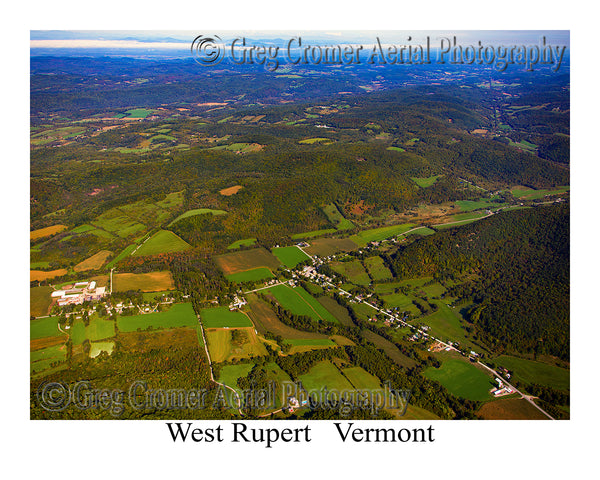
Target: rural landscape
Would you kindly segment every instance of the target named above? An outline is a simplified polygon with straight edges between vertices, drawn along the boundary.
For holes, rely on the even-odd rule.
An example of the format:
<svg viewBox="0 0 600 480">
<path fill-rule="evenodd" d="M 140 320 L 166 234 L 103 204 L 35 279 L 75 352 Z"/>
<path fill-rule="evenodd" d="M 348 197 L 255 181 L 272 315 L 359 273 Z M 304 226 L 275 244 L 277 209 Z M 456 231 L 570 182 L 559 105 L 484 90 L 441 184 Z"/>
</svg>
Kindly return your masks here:
<svg viewBox="0 0 600 480">
<path fill-rule="evenodd" d="M 404 419 L 561 420 L 570 418 L 570 68 L 498 71 L 474 65 L 399 67 L 384 66 L 283 66 L 273 73 L 258 65 L 223 64 L 205 69 L 190 58 L 140 58 L 113 56 L 38 54 L 32 48 L 30 79 L 30 415 L 32 419 Z M 133 382 L 143 382 L 149 390 L 202 390 L 205 408 L 165 408 L 154 401 L 135 409 L 129 402 L 117 411 L 99 402 L 46 409 L 39 400 L 45 385 L 58 382 L 69 387 L 85 381 L 96 391 L 129 391 Z M 410 392 L 408 404 L 375 406 L 367 399 L 401 390 Z M 326 390 L 365 400 L 314 402 Z M 268 402 L 257 402 L 252 392 L 270 392 Z"/>
</svg>

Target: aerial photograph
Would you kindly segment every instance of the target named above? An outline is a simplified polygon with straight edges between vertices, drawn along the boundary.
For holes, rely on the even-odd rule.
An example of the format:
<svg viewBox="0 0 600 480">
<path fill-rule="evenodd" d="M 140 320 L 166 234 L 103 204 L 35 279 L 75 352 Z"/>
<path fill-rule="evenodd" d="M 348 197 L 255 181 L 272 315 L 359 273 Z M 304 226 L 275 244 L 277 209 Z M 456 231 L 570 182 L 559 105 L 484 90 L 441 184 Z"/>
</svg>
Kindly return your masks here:
<svg viewBox="0 0 600 480">
<path fill-rule="evenodd" d="M 29 43 L 29 216 L 30 220 L 29 415 L 32 420 L 378 420 L 536 420 L 570 420 L 570 286 L 570 121 L 571 103 L 570 36 L 569 30 L 297 31 L 30 30 Z"/>
</svg>

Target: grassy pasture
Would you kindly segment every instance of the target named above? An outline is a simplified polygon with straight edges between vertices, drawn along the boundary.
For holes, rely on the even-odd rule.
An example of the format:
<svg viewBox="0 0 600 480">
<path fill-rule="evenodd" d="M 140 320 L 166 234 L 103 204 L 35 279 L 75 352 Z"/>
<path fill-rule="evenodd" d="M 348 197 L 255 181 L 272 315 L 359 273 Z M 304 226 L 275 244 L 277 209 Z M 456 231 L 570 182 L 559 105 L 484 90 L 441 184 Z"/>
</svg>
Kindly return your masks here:
<svg viewBox="0 0 600 480">
<path fill-rule="evenodd" d="M 471 342 L 466 337 L 465 331 L 462 327 L 462 318 L 456 308 L 449 307 L 442 301 L 433 300 L 432 302 L 437 303 L 439 309 L 434 313 L 419 320 L 431 327 L 432 334 L 443 340 L 449 339 L 458 342 L 462 345 L 470 346 Z"/>
<path fill-rule="evenodd" d="M 438 179 L 439 178 L 443 176 L 444 175 L 432 175 L 434 176 L 426 177 L 411 177 L 411 181 L 412 179 L 418 186 L 422 188 L 426 188 L 434 184 Z"/>
<path fill-rule="evenodd" d="M 112 252 L 105 250 L 101 250 L 92 256 L 84 260 L 78 264 L 74 266 L 75 272 L 79 272 L 91 270 L 96 270 L 101 268 L 109 257 L 112 255 Z"/>
<path fill-rule="evenodd" d="M 232 250 L 240 248 L 242 246 L 249 246 L 253 245 L 256 241 L 258 239 L 254 238 L 247 238 L 249 239 L 244 239 L 238 240 L 234 242 L 227 247 L 228 250 Z"/>
<path fill-rule="evenodd" d="M 94 358 L 102 352 L 105 352 L 111 355 L 114 347 L 114 342 L 91 342 L 90 347 L 89 357 Z"/>
<path fill-rule="evenodd" d="M 149 329 L 166 329 L 189 326 L 195 326 L 199 324 L 195 313 L 190 303 L 173 304 L 169 311 L 130 316 L 119 316 L 117 320 L 117 325 L 120 332 L 130 332 Z"/>
<path fill-rule="evenodd" d="M 50 306 L 52 302 L 51 295 L 53 288 L 49 286 L 42 286 L 30 288 L 30 315 L 38 317 L 39 316 L 44 316 L 48 314 Z"/>
<path fill-rule="evenodd" d="M 323 211 L 328 218 L 329 221 L 334 224 L 337 230 L 345 230 L 354 228 L 354 224 L 349 220 L 343 217 L 343 216 L 339 211 L 335 204 L 328 204 L 322 208 Z"/>
<path fill-rule="evenodd" d="M 291 235 L 292 240 L 303 239 L 308 239 L 317 237 L 331 233 L 334 233 L 338 230 L 334 229 L 322 229 L 320 230 L 316 230 L 307 232 L 299 233 Z"/>
<path fill-rule="evenodd" d="M 198 215 L 205 214 L 212 214 L 213 216 L 220 215 L 224 215 L 228 213 L 223 210 L 212 209 L 206 208 L 197 209 L 189 210 L 180 215 L 168 225 L 172 225 L 185 218 Z"/>
<path fill-rule="evenodd" d="M 292 288 L 286 285 L 277 285 L 263 291 L 269 293 L 274 296 L 278 303 L 296 315 L 303 315 L 311 317 L 314 321 L 325 320 L 332 322 L 338 323 L 337 319 L 309 294 L 305 290 L 300 287 Z"/>
<path fill-rule="evenodd" d="M 353 241 L 349 238 L 325 238 L 321 239 L 315 239 L 310 241 L 310 246 L 305 248 L 306 252 L 311 255 L 324 256 L 329 256 L 337 253 L 341 251 L 351 251 L 357 249 L 358 244 Z"/>
<path fill-rule="evenodd" d="M 232 388 L 241 394 L 241 390 L 239 388 L 236 381 L 240 378 L 246 377 L 250 372 L 254 366 L 254 363 L 242 363 L 244 364 L 231 365 L 227 365 L 223 366 L 220 370 L 219 377 L 219 382 L 220 382 Z"/>
<path fill-rule="evenodd" d="M 174 284 L 170 271 L 160 271 L 154 272 L 136 274 L 132 273 L 119 273 L 113 275 L 113 290 L 118 292 L 131 290 L 134 291 L 140 290 L 143 292 L 152 292 L 170 290 L 174 289 Z"/>
<path fill-rule="evenodd" d="M 253 269 L 228 275 L 225 277 L 230 281 L 237 283 L 248 282 L 256 282 L 267 279 L 276 278 L 273 274 L 268 268 L 264 267 Z"/>
<path fill-rule="evenodd" d="M 354 324 L 346 308 L 341 305 L 333 298 L 327 296 L 317 297 L 317 301 L 327 309 L 342 325 L 349 326 L 353 326 Z"/>
<path fill-rule="evenodd" d="M 266 267 L 272 270 L 276 270 L 280 264 L 279 260 L 264 248 L 259 248 L 229 253 L 217 256 L 214 258 L 218 266 L 221 268 L 225 275 L 227 275 L 261 267 Z"/>
<path fill-rule="evenodd" d="M 405 235 L 407 236 L 412 235 L 421 235 L 425 236 L 434 234 L 436 232 L 435 231 L 427 227 L 422 227 L 409 232 L 408 231 Z"/>
<path fill-rule="evenodd" d="M 295 246 L 290 246 L 284 247 L 273 248 L 272 252 L 280 261 L 284 265 L 289 268 L 294 268 L 298 264 L 306 260 L 309 260 L 309 257 L 301 250 Z"/>
<path fill-rule="evenodd" d="M 382 258 L 378 256 L 373 257 L 369 257 L 364 260 L 365 265 L 367 268 L 370 275 L 375 282 L 389 279 L 393 278 L 391 271 L 386 267 Z"/>
<path fill-rule="evenodd" d="M 379 348 L 383 349 L 386 354 L 397 364 L 404 367 L 411 368 L 415 366 L 416 362 L 402 353 L 398 348 L 398 347 L 388 340 L 369 330 L 364 330 L 364 337 L 369 341 Z"/>
<path fill-rule="evenodd" d="M 364 245 L 370 242 L 379 241 L 402 234 L 414 227 L 414 224 L 404 224 L 400 225 L 395 225 L 383 227 L 361 231 L 357 234 L 350 237 L 353 240 L 359 240 L 355 242 Z"/>
<path fill-rule="evenodd" d="M 280 335 L 285 339 L 320 339 L 327 338 L 325 335 L 313 332 L 306 332 L 295 329 L 281 322 L 277 316 L 268 304 L 260 299 L 254 294 L 249 294 L 248 299 L 251 310 L 249 313 L 258 331 L 263 334 L 268 331 L 275 335 Z"/>
<path fill-rule="evenodd" d="M 55 225 L 53 226 L 47 227 L 31 231 L 30 234 L 30 240 L 35 240 L 56 234 L 69 228 L 65 225 Z"/>
<path fill-rule="evenodd" d="M 34 340 L 49 337 L 65 336 L 58 328 L 58 317 L 48 317 L 46 318 L 42 318 L 30 321 L 30 340 Z"/>
<path fill-rule="evenodd" d="M 56 345 L 41 350 L 30 352 L 30 373 L 32 374 L 41 372 L 50 368 L 56 363 L 61 363 L 66 361 L 66 347 L 63 345 Z"/>
<path fill-rule="evenodd" d="M 73 323 L 68 331 L 71 339 L 74 345 L 80 345 L 87 339 L 91 341 L 96 341 L 103 340 L 114 337 L 116 332 L 114 321 L 100 318 L 94 316 L 90 318 L 89 325 L 86 327 L 82 319 L 76 319 Z"/>
<path fill-rule="evenodd" d="M 178 252 L 187 250 L 191 248 L 191 246 L 171 231 L 161 230 L 156 233 L 136 250 L 132 255 L 135 256 L 149 256 L 164 253 Z"/>
<path fill-rule="evenodd" d="M 515 187 L 511 189 L 511 193 L 517 198 L 524 200 L 533 200 L 542 198 L 548 195 L 557 195 L 565 193 L 570 190 L 570 186 L 563 186 L 553 189 L 548 189 L 536 190 L 526 187 Z"/>
<path fill-rule="evenodd" d="M 381 389 L 381 385 L 378 378 L 370 374 L 360 367 L 351 367 L 342 369 L 342 372 L 348 379 L 357 390 L 377 390 Z"/>
<path fill-rule="evenodd" d="M 343 376 L 335 365 L 328 361 L 321 361 L 313 366 L 308 373 L 299 376 L 303 386 L 308 391 L 318 391 L 325 386 L 330 390 L 336 390 L 339 392 L 355 390 L 347 379 Z"/>
<path fill-rule="evenodd" d="M 328 138 L 322 137 L 317 137 L 313 138 L 310 138 L 298 141 L 299 144 L 312 144 L 317 143 L 332 142 L 332 140 Z M 308 114 L 307 117 L 309 116 Z"/>
<path fill-rule="evenodd" d="M 515 379 L 527 383 L 534 383 L 548 386 L 560 390 L 570 390 L 570 370 L 540 362 L 507 355 L 503 355 L 493 360 L 498 364 L 512 371 Z"/>
<path fill-rule="evenodd" d="M 401 152 L 405 152 L 406 150 L 404 148 L 395 146 L 391 146 L 387 147 L 387 150 Z"/>
<path fill-rule="evenodd" d="M 255 333 L 254 328 L 238 328 L 234 329 L 205 329 L 208 346 L 212 361 L 217 363 L 225 361 L 238 360 L 255 356 L 262 356 L 267 354 L 267 350 Z M 234 340 L 234 332 L 237 332 L 238 340 Z"/>
<path fill-rule="evenodd" d="M 95 229 L 96 227 L 93 226 L 88 224 L 84 224 L 75 228 L 70 231 L 72 233 L 77 233 L 77 234 L 81 233 L 85 233 Z"/>
<path fill-rule="evenodd" d="M 134 251 L 137 246 L 136 244 L 131 244 L 126 247 L 112 260 L 106 265 L 106 268 L 109 269 L 113 268 L 117 263 L 128 256 Z"/>
<path fill-rule="evenodd" d="M 126 111 L 125 114 L 130 118 L 145 118 L 152 113 L 152 110 L 143 108 L 138 108 L 136 109 L 131 109 Z"/>
<path fill-rule="evenodd" d="M 146 226 L 131 218 L 116 207 L 105 212 L 94 220 L 91 224 L 96 227 L 124 238 L 146 229 Z"/>
<path fill-rule="evenodd" d="M 356 259 L 348 262 L 331 262 L 330 266 L 335 271 L 342 275 L 352 283 L 359 285 L 370 285 L 371 280 L 368 274 L 365 270 L 360 260 Z"/>
<path fill-rule="evenodd" d="M 461 212 L 469 212 L 475 210 L 486 208 L 496 208 L 501 206 L 505 204 L 495 203 L 488 199 L 481 199 L 476 201 L 472 200 L 459 200 L 454 202 Z"/>
<path fill-rule="evenodd" d="M 253 323 L 247 316 L 240 312 L 236 311 L 231 311 L 226 307 L 215 307 L 213 308 L 204 309 L 200 311 L 200 316 L 204 327 L 208 329 L 217 328 L 232 328 L 253 327 Z"/>
<path fill-rule="evenodd" d="M 428 378 L 439 382 L 453 394 L 466 399 L 483 401 L 492 399 L 492 397 L 489 391 L 493 386 L 491 377 L 473 365 L 461 359 L 454 358 L 450 358 L 443 361 L 442 366 L 438 369 L 431 367 L 428 368 L 422 373 Z"/>
</svg>

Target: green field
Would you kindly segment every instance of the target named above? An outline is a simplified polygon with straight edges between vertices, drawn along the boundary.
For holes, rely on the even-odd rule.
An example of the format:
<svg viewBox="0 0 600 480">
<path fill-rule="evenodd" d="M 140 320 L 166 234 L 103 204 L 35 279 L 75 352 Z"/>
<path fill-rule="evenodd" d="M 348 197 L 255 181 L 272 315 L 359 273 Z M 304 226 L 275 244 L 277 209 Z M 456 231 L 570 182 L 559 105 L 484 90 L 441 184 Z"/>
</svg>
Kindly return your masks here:
<svg viewBox="0 0 600 480">
<path fill-rule="evenodd" d="M 396 225 L 366 230 L 362 231 L 357 234 L 350 237 L 356 243 L 360 245 L 365 245 L 370 242 L 379 241 L 404 233 L 414 227 L 414 224 L 404 224 L 400 225 Z"/>
<path fill-rule="evenodd" d="M 227 213 L 226 211 L 206 208 L 197 209 L 189 210 L 180 215 L 169 224 L 170 226 L 185 218 L 198 215 L 208 214 L 212 214 L 213 216 L 220 215 L 226 215 Z"/>
<path fill-rule="evenodd" d="M 378 378 L 370 374 L 360 367 L 351 367 L 342 369 L 342 372 L 348 379 L 357 390 L 377 390 L 381 389 L 381 385 Z"/>
<path fill-rule="evenodd" d="M 431 333 L 442 340 L 450 340 L 458 342 L 462 345 L 473 346 L 467 338 L 461 322 L 462 318 L 457 308 L 448 307 L 444 302 L 436 300 L 431 301 L 437 304 L 439 308 L 435 313 L 421 318 L 420 321 L 431 327 Z"/>
<path fill-rule="evenodd" d="M 44 316 L 48 314 L 48 311 L 52 301 L 51 294 L 54 289 L 49 286 L 42 286 L 30 288 L 30 316 Z"/>
<path fill-rule="evenodd" d="M 291 235 L 292 240 L 303 239 L 308 239 L 313 238 L 332 233 L 334 233 L 338 230 L 334 229 L 320 229 L 322 230 L 318 230 L 301 233 Z"/>
<path fill-rule="evenodd" d="M 49 317 L 45 318 L 42 318 L 30 321 L 30 340 L 33 340 L 48 337 L 62 336 L 63 335 L 58 328 L 58 317 Z"/>
<path fill-rule="evenodd" d="M 72 341 L 73 345 L 80 345 L 87 339 L 91 341 L 95 341 L 107 339 L 115 336 L 115 326 L 114 321 L 102 319 L 94 316 L 90 318 L 88 326 L 86 327 L 82 319 L 76 319 L 73 323 L 68 331 Z"/>
<path fill-rule="evenodd" d="M 90 347 L 89 357 L 94 358 L 102 352 L 105 352 L 111 355 L 114 347 L 114 342 L 91 342 Z"/>
<path fill-rule="evenodd" d="M 419 187 L 426 188 L 434 184 L 438 179 L 439 178 L 443 176 L 444 175 L 433 175 L 435 176 L 425 177 L 411 177 L 411 181 L 412 179 Z"/>
<path fill-rule="evenodd" d="M 568 192 L 570 190 L 570 186 L 562 186 L 554 189 L 536 190 L 530 188 L 524 187 L 515 187 L 511 189 L 511 193 L 517 198 L 524 200 L 533 200 L 542 198 L 548 195 L 556 195 Z"/>
<path fill-rule="evenodd" d="M 570 390 L 570 370 L 536 361 L 524 359 L 507 355 L 503 355 L 493 360 L 498 364 L 512 371 L 515 379 L 527 383 L 532 383 L 544 385 L 560 390 Z"/>
<path fill-rule="evenodd" d="M 405 152 L 406 150 L 404 148 L 395 146 L 391 146 L 387 147 L 387 150 L 401 152 Z"/>
<path fill-rule="evenodd" d="M 41 372 L 50 368 L 56 363 L 61 363 L 66 361 L 66 347 L 63 345 L 56 345 L 44 349 L 30 352 L 30 374 Z"/>
<path fill-rule="evenodd" d="M 342 275 L 352 283 L 358 285 L 368 285 L 371 283 L 371 279 L 361 263 L 360 260 L 356 259 L 348 262 L 331 262 L 331 268 Z"/>
<path fill-rule="evenodd" d="M 310 144 L 326 142 L 331 142 L 332 140 L 328 138 L 322 137 L 315 137 L 317 138 L 312 138 L 301 140 L 297 143 L 302 144 Z M 311 118 L 309 114 L 307 114 L 307 117 Z"/>
<path fill-rule="evenodd" d="M 253 269 L 224 276 L 230 281 L 236 283 L 249 282 L 256 282 L 268 279 L 275 278 L 275 276 L 268 268 L 264 267 Z"/>
<path fill-rule="evenodd" d="M 242 246 L 249 246 L 254 245 L 257 239 L 255 238 L 247 238 L 249 239 L 244 239 L 238 240 L 234 242 L 227 247 L 227 249 L 231 250 L 240 248 Z"/>
<path fill-rule="evenodd" d="M 247 376 L 250 372 L 254 366 L 254 363 L 242 363 L 244 364 L 231 365 L 227 365 L 223 366 L 220 370 L 219 377 L 219 382 L 220 382 L 232 388 L 241 394 L 241 391 L 237 384 L 238 378 L 242 378 Z"/>
<path fill-rule="evenodd" d="M 277 301 L 285 308 L 295 314 L 308 316 L 317 321 L 323 319 L 331 322 L 338 323 L 337 319 L 318 302 L 310 294 L 300 287 L 292 288 L 286 285 L 277 285 L 263 291 L 273 295 Z"/>
<path fill-rule="evenodd" d="M 118 262 L 130 255 L 137 246 L 136 244 L 131 244 L 126 247 L 112 260 L 106 265 L 106 269 L 109 270 L 115 266 Z"/>
<path fill-rule="evenodd" d="M 84 233 L 95 229 L 96 227 L 93 226 L 88 224 L 83 224 L 71 230 L 72 233 Z"/>
<path fill-rule="evenodd" d="M 225 361 L 231 361 L 267 355 L 267 351 L 263 343 L 256 335 L 254 328 L 241 328 L 231 329 L 227 328 L 209 329 L 205 331 L 209 350 L 212 361 L 218 363 Z"/>
<path fill-rule="evenodd" d="M 386 267 L 382 258 L 378 256 L 373 257 L 369 257 L 364 260 L 364 263 L 368 270 L 368 271 L 374 282 L 385 280 L 393 278 L 391 271 Z"/>
<path fill-rule="evenodd" d="M 434 225 L 437 229 L 441 229 L 450 228 L 469 223 L 473 222 L 482 218 L 488 216 L 487 211 L 475 211 L 473 212 L 468 212 L 454 215 L 448 219 L 449 221 L 443 224 Z"/>
<path fill-rule="evenodd" d="M 117 208 L 113 208 L 98 216 L 91 224 L 96 227 L 124 238 L 145 230 L 147 226 L 132 218 Z"/>
<path fill-rule="evenodd" d="M 504 204 L 497 203 L 492 201 L 488 199 L 481 199 L 476 201 L 470 200 L 459 200 L 454 202 L 461 212 L 469 212 L 475 210 L 486 208 L 495 208 L 503 206 Z"/>
<path fill-rule="evenodd" d="M 164 230 L 160 230 L 149 239 L 141 246 L 138 249 L 132 256 L 149 256 L 164 253 L 178 252 L 187 250 L 191 248 L 191 246 L 171 231 Z"/>
<path fill-rule="evenodd" d="M 299 376 L 299 380 L 301 381 L 304 388 L 308 391 L 320 391 L 325 385 L 330 390 L 336 390 L 339 392 L 354 390 L 350 383 L 340 372 L 335 365 L 328 361 L 321 361 L 313 366 L 308 373 Z"/>
<path fill-rule="evenodd" d="M 338 344 L 327 338 L 323 339 L 286 339 L 285 342 L 293 346 L 309 346 L 330 347 L 334 347 Z"/>
<path fill-rule="evenodd" d="M 406 236 L 413 235 L 421 235 L 426 236 L 430 235 L 435 234 L 435 231 L 427 227 L 422 227 L 417 229 L 416 229 L 406 233 Z"/>
<path fill-rule="evenodd" d="M 230 311 L 228 307 L 217 307 L 200 310 L 200 317 L 205 328 L 229 328 L 252 327 L 254 326 L 251 320 L 244 314 L 236 311 Z"/>
<path fill-rule="evenodd" d="M 439 382 L 453 394 L 466 399 L 483 401 L 493 399 L 489 392 L 493 385 L 493 379 L 473 365 L 461 359 L 455 359 L 451 358 L 443 361 L 442 366 L 438 369 L 431 367 L 428 368 L 422 373 L 428 378 Z"/>
<path fill-rule="evenodd" d="M 331 223 L 334 224 L 337 230 L 346 230 L 351 229 L 355 227 L 353 223 L 342 215 L 338 209 L 335 204 L 329 204 L 321 208 Z"/>
<path fill-rule="evenodd" d="M 139 108 L 135 109 L 131 109 L 126 111 L 126 115 L 130 118 L 145 118 L 152 113 L 152 110 L 147 109 L 143 108 Z"/>
<path fill-rule="evenodd" d="M 317 298 L 318 302 L 326 308 L 331 314 L 335 316 L 338 321 L 342 324 L 346 326 L 354 326 L 354 323 L 351 318 L 349 314 L 347 309 L 341 305 L 333 298 L 326 296 L 322 296 Z"/>
<path fill-rule="evenodd" d="M 282 264 L 289 268 L 294 268 L 298 264 L 302 262 L 311 259 L 301 250 L 295 246 L 289 246 L 287 247 L 280 247 L 272 249 L 272 253 L 280 260 Z"/>
<path fill-rule="evenodd" d="M 169 311 L 130 316 L 119 316 L 117 320 L 117 325 L 120 332 L 130 332 L 149 329 L 165 329 L 188 326 L 198 326 L 198 321 L 191 303 L 182 303 L 180 304 L 173 304 Z"/>
</svg>

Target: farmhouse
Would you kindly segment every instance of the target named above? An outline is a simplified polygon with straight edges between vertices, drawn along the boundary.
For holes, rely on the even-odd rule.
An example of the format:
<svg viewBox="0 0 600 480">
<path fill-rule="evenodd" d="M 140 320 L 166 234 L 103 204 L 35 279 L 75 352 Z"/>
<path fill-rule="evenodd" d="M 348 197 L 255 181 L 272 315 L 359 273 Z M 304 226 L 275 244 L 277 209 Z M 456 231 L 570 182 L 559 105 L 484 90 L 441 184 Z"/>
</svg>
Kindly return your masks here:
<svg viewBox="0 0 600 480">
<path fill-rule="evenodd" d="M 62 290 L 57 290 L 52 292 L 51 296 L 53 299 L 57 298 L 57 305 L 62 306 L 72 304 L 76 305 L 81 304 L 85 301 L 91 301 L 98 300 L 104 297 L 106 293 L 106 287 L 97 287 L 95 281 L 89 282 L 77 282 L 72 287 Z"/>
</svg>

